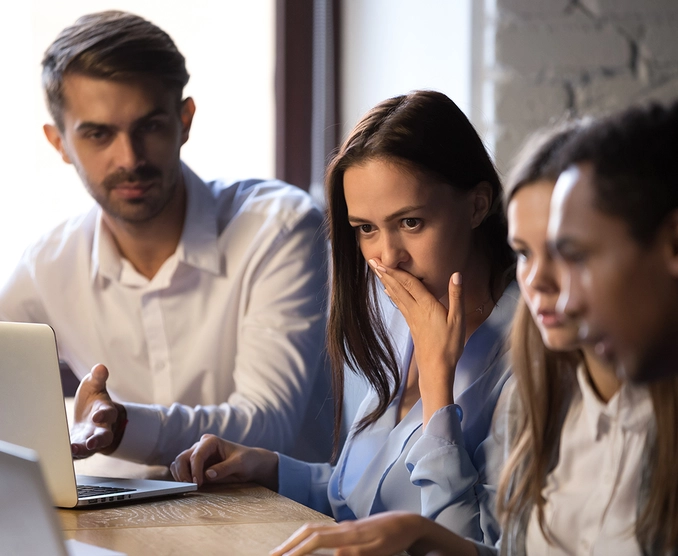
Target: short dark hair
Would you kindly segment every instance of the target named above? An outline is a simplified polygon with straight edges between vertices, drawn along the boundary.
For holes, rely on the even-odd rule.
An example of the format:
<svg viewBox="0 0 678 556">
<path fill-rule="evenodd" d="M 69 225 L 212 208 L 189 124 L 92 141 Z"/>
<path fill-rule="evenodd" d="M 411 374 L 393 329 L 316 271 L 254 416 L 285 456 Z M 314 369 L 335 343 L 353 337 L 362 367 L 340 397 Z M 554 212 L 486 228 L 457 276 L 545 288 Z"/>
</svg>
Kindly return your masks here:
<svg viewBox="0 0 678 556">
<path fill-rule="evenodd" d="M 70 73 L 105 79 L 124 81 L 146 77 L 156 77 L 166 86 L 177 91 L 178 101 L 189 78 L 184 58 L 168 34 L 152 23 L 136 15 L 120 11 L 105 11 L 82 16 L 71 26 L 64 29 L 46 51 L 42 63 L 42 81 L 50 114 L 59 128 L 63 130 L 63 78 Z"/>
<path fill-rule="evenodd" d="M 605 213 L 623 219 L 627 224 L 632 237 L 644 244 L 651 242 L 667 216 L 678 207 L 678 166 L 676 162 L 678 154 L 678 101 L 668 105 L 654 103 L 633 106 L 597 120 L 580 132 L 563 149 L 560 165 L 562 169 L 574 164 L 591 163 L 594 174 L 593 182 L 595 207 Z"/>
<path fill-rule="evenodd" d="M 349 223 L 343 183 L 346 170 L 373 160 L 385 160 L 439 183 L 444 183 L 460 191 L 469 191 L 482 182 L 490 183 L 493 197 L 492 207 L 485 219 L 474 231 L 476 243 L 490 265 L 489 291 L 493 293 L 504 287 L 513 274 L 514 256 L 507 242 L 507 224 L 502 208 L 502 188 L 497 172 L 480 138 L 468 119 L 452 100 L 442 93 L 433 91 L 415 91 L 410 94 L 394 97 L 380 103 L 367 113 L 354 128 L 328 167 L 326 175 L 326 194 L 332 262 L 332 289 L 328 330 L 328 351 L 332 361 L 335 402 L 335 440 L 338 436 L 342 407 L 344 365 L 364 374 L 379 396 L 377 407 L 358 424 L 359 431 L 382 416 L 398 389 L 400 378 L 393 348 L 379 316 L 374 277 L 368 268 L 357 243 L 355 233 Z"/>
</svg>

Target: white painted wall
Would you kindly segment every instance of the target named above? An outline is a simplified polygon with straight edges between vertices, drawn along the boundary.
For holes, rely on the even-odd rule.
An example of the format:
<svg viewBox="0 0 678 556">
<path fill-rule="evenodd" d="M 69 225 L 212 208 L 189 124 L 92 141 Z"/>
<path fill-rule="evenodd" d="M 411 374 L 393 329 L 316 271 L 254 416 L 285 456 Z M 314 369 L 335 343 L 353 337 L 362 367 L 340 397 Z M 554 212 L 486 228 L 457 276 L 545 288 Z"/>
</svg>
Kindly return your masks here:
<svg viewBox="0 0 678 556">
<path fill-rule="evenodd" d="M 471 0 L 345 0 L 342 17 L 341 90 L 342 138 L 346 135 L 363 114 L 381 100 L 416 89 L 434 89 L 447 93 L 468 116 L 471 111 L 470 85 L 471 73 Z"/>
<path fill-rule="evenodd" d="M 364 113 L 384 99 L 416 89 L 435 89 L 447 94 L 470 119 L 472 111 L 471 86 L 471 0 L 345 0 L 341 17 L 341 31 L 342 35 L 340 111 L 342 122 L 342 140 Z M 351 372 L 345 374 L 344 424 L 346 428 L 350 425 L 368 387 L 365 381 Z"/>
<path fill-rule="evenodd" d="M 92 204 L 72 167 L 65 165 L 43 136 L 41 126 L 50 119 L 44 105 L 40 84 L 40 64 L 43 52 L 61 30 L 75 21 L 80 15 L 106 9 L 120 9 L 134 12 L 154 22 L 170 34 L 185 57 L 191 78 L 185 92 L 196 100 L 197 111 L 190 139 L 183 150 L 183 159 L 203 178 L 273 177 L 274 171 L 274 0 L 192 0 L 190 4 L 151 0 L 33 0 L 29 2 L 11 2 L 4 6 L 0 37 L 0 59 L 4 72 L 0 94 L 0 102 L 3 109 L 3 131 L 0 135 L 0 159 L 3 169 L 0 184 L 0 285 L 4 282 L 27 245 L 67 217 L 87 209 Z"/>
</svg>

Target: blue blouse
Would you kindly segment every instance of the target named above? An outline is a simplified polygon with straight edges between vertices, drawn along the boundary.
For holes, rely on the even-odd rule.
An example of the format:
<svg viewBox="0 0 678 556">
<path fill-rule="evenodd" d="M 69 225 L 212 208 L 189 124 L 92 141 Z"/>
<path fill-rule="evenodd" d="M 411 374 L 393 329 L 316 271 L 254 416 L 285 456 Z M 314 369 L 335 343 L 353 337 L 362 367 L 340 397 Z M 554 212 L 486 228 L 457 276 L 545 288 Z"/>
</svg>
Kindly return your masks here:
<svg viewBox="0 0 678 556">
<path fill-rule="evenodd" d="M 382 417 L 361 433 L 349 435 L 336 465 L 305 463 L 279 454 L 279 490 L 281 494 L 340 520 L 359 518 L 384 511 L 399 510 L 417 513 L 434 520 L 460 535 L 490 544 L 495 543 L 500 533 L 494 516 L 495 486 L 488 483 L 488 476 L 496 476 L 496 471 L 488 472 L 486 462 L 500 460 L 496 452 L 503 450 L 491 433 L 492 418 L 499 395 L 510 374 L 507 339 L 519 293 L 517 284 L 512 283 L 506 290 L 485 322 L 470 336 L 456 369 L 454 391 L 456 404 L 437 410 L 423 431 L 422 406 L 420 399 L 401 421 L 397 423 L 398 411 L 405 384 L 412 352 L 412 341 L 405 319 L 397 309 L 385 303 L 382 308 L 400 364 L 402 379 L 399 392 Z M 355 424 L 375 408 L 378 400 L 371 389 L 356 413 Z"/>
</svg>

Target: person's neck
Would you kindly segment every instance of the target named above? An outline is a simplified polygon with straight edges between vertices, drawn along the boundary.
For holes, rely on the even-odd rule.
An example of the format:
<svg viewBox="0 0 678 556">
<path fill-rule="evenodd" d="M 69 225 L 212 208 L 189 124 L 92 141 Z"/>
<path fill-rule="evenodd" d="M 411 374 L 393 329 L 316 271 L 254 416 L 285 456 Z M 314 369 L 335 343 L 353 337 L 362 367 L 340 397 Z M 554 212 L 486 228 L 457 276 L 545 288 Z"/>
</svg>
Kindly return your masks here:
<svg viewBox="0 0 678 556">
<path fill-rule="evenodd" d="M 595 392 L 602 401 L 606 403 L 612 398 L 621 387 L 622 383 L 616 374 L 613 366 L 604 363 L 588 349 L 583 349 L 584 361 L 589 378 Z"/>
<path fill-rule="evenodd" d="M 494 307 L 496 296 L 501 294 L 501 292 L 492 292 L 489 287 L 490 283 L 490 267 L 489 262 L 478 257 L 467 264 L 465 269 L 462 274 L 462 282 L 464 290 L 464 296 L 466 331 L 466 342 L 470 337 L 488 317 Z"/>
<path fill-rule="evenodd" d="M 113 218 L 104 212 L 103 218 L 113 237 L 122 256 L 128 260 L 138 272 L 150 280 L 154 277 L 165 261 L 175 252 L 181 237 L 185 220 L 186 206 L 186 193 L 183 181 L 178 184 L 176 193 L 161 213 L 149 221 L 140 223 L 128 222 Z"/>
</svg>

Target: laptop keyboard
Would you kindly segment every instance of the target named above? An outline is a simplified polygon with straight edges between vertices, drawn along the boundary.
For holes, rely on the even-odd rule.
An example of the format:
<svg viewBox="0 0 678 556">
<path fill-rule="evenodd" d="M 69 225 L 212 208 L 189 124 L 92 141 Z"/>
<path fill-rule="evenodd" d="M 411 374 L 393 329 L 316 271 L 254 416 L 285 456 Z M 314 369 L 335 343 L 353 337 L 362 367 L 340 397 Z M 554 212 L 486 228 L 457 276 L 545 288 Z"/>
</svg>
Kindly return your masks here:
<svg viewBox="0 0 678 556">
<path fill-rule="evenodd" d="M 116 487 L 109 487 L 90 485 L 77 485 L 78 498 L 85 498 L 93 496 L 104 496 L 121 493 L 132 492 L 137 489 L 133 489 Z"/>
</svg>

